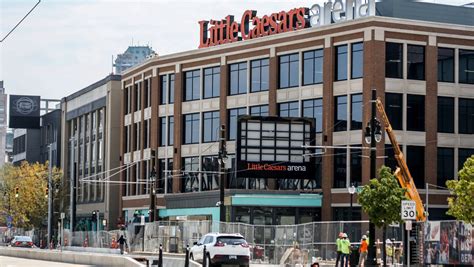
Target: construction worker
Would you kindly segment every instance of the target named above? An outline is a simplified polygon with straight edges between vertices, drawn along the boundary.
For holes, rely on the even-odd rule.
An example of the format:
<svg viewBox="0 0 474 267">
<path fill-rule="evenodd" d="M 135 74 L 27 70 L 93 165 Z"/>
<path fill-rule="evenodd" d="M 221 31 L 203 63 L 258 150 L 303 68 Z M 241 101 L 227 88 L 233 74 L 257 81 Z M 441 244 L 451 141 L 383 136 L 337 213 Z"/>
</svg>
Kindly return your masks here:
<svg viewBox="0 0 474 267">
<path fill-rule="evenodd" d="M 340 242 L 342 256 L 341 257 L 341 267 L 348 267 L 348 263 L 351 250 L 351 244 L 346 233 L 344 233 Z"/>
<path fill-rule="evenodd" d="M 360 252 L 359 261 L 359 267 L 365 266 L 364 265 L 367 258 L 368 248 L 367 236 L 363 234 L 359 251 Z"/>
<path fill-rule="evenodd" d="M 337 239 L 336 240 L 336 251 L 337 253 L 336 258 L 336 262 L 335 266 L 337 267 L 340 260 L 342 254 L 341 251 L 341 243 L 343 234 L 344 233 L 340 232 Z"/>
</svg>

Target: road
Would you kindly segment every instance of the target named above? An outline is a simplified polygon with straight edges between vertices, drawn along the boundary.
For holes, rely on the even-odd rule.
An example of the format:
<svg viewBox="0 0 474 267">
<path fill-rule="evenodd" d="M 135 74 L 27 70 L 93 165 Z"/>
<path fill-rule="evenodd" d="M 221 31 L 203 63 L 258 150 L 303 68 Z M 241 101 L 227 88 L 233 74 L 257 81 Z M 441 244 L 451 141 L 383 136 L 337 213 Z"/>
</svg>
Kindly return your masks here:
<svg viewBox="0 0 474 267">
<path fill-rule="evenodd" d="M 14 257 L 10 257 L 0 256 L 0 267 L 22 267 L 26 266 L 43 267 L 81 267 L 92 266 L 90 265 L 80 265 L 64 263 L 60 262 L 56 262 L 37 260 L 18 258 Z"/>
</svg>

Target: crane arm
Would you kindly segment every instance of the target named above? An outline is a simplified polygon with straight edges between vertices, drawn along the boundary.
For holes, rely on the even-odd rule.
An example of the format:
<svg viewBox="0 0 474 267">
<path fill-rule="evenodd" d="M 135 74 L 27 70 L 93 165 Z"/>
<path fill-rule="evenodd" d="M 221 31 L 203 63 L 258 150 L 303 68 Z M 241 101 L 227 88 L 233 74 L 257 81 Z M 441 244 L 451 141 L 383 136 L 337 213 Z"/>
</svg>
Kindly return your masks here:
<svg viewBox="0 0 474 267">
<path fill-rule="evenodd" d="M 377 108 L 381 116 L 382 122 L 385 126 L 385 130 L 393 147 L 395 156 L 398 166 L 394 174 L 397 178 L 401 186 L 407 190 L 406 195 L 409 199 L 413 200 L 416 204 L 417 216 L 417 221 L 425 221 L 426 219 L 424 208 L 419 194 L 415 185 L 415 184 L 405 160 L 403 152 L 401 151 L 390 123 L 381 100 L 377 97 L 376 104 Z"/>
</svg>

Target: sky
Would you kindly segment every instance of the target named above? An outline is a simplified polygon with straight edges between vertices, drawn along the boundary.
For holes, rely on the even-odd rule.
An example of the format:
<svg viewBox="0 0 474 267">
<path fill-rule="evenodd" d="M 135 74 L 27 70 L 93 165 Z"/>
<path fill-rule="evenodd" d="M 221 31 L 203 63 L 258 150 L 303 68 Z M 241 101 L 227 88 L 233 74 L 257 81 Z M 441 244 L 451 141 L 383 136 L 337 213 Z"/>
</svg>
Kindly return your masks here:
<svg viewBox="0 0 474 267">
<path fill-rule="evenodd" d="M 259 15 L 272 13 L 297 7 L 309 7 L 316 3 L 322 4 L 324 0 L 288 0 L 284 1 L 266 0 L 194 0 L 180 1 L 156 0 L 136 1 L 106 0 L 43 0 L 36 8 L 4 42 L 0 43 L 0 80 L 4 80 L 4 86 L 8 94 L 20 94 L 39 95 L 45 99 L 60 99 L 77 91 L 103 78 L 112 72 L 112 57 L 124 52 L 129 45 L 149 45 L 160 55 L 197 49 L 199 36 L 199 20 L 222 19 L 229 14 L 239 18 L 244 11 L 250 9 L 257 10 Z M 0 41 L 35 4 L 39 0 L 0 0 Z M 469 0 L 427 0 L 426 2 L 447 3 L 457 5 L 469 2 Z"/>
</svg>

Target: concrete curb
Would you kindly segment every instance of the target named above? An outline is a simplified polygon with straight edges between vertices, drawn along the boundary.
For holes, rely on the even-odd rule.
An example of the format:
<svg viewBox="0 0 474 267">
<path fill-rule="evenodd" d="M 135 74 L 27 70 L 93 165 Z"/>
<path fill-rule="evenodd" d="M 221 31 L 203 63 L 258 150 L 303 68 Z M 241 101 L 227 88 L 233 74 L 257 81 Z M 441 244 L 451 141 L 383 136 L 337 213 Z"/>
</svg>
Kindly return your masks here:
<svg viewBox="0 0 474 267">
<path fill-rule="evenodd" d="M 100 266 L 105 266 L 138 267 L 144 267 L 146 266 L 127 256 L 114 255 L 108 254 L 90 253 L 86 252 L 82 253 L 69 251 L 46 250 L 34 249 L 18 248 L 0 247 L 0 255 L 5 256 L 32 259 L 76 264 Z"/>
</svg>

